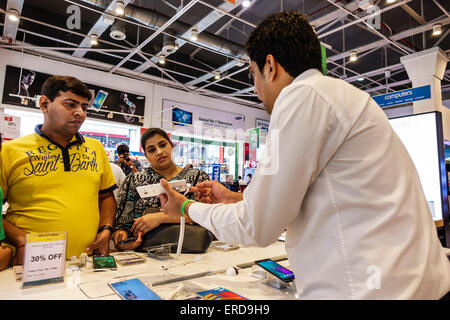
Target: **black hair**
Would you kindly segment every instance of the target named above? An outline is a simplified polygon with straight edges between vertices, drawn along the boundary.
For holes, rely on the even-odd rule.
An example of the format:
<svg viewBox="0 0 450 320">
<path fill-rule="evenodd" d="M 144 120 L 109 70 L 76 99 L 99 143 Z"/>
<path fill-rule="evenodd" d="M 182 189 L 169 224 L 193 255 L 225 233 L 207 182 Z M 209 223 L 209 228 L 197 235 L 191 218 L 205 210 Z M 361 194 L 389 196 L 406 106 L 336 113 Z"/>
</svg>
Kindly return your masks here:
<svg viewBox="0 0 450 320">
<path fill-rule="evenodd" d="M 129 153 L 129 148 L 126 144 L 122 144 L 117 147 L 117 151 L 118 155 L 125 154 L 125 153 Z"/>
<path fill-rule="evenodd" d="M 52 101 L 59 96 L 59 91 L 65 92 L 69 91 L 77 95 L 88 99 L 89 101 L 91 98 L 91 94 L 88 87 L 82 82 L 75 77 L 65 76 L 55 75 L 57 76 L 52 76 L 47 79 L 42 86 L 41 91 L 41 95 L 45 95 L 47 97 Z"/>
<path fill-rule="evenodd" d="M 265 64 L 267 55 L 271 54 L 275 59 L 285 70 L 288 74 L 294 78 L 310 68 L 315 68 L 322 71 L 322 62 L 320 42 L 315 32 L 301 13 L 297 11 L 288 11 L 272 14 L 265 18 L 251 34 L 246 45 L 246 49 L 251 60 L 255 62 L 262 73 Z"/>
<path fill-rule="evenodd" d="M 159 128 L 149 128 L 142 134 L 141 139 L 141 146 L 145 153 L 145 142 L 149 139 L 158 134 L 160 135 L 170 143 L 172 147 L 174 146 L 167 133 L 163 130 Z"/>
</svg>

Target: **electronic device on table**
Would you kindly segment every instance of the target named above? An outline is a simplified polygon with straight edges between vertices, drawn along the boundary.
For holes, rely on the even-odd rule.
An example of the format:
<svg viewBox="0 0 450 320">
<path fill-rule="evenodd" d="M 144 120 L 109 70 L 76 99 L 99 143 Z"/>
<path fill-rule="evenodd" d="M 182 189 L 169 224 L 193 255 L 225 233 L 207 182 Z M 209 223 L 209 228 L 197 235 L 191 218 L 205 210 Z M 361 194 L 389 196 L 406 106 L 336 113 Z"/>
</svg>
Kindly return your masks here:
<svg viewBox="0 0 450 320">
<path fill-rule="evenodd" d="M 214 241 L 209 245 L 213 248 L 220 251 L 229 251 L 239 249 L 239 246 L 225 243 L 223 242 L 218 241 Z"/>
<path fill-rule="evenodd" d="M 163 300 L 147 286 L 141 281 L 137 278 L 133 278 L 131 279 L 121 281 L 108 283 L 108 284 L 113 290 L 117 294 L 124 300 Z"/>
<path fill-rule="evenodd" d="M 292 271 L 286 268 L 274 261 L 270 259 L 263 259 L 261 260 L 255 261 L 255 264 L 259 266 L 268 272 L 272 275 L 286 283 L 289 282 L 293 281 L 295 279 L 294 274 Z"/>
<path fill-rule="evenodd" d="M 114 253 L 114 257 L 117 262 L 122 265 L 129 265 L 133 264 L 142 263 L 146 261 L 147 260 L 143 257 L 134 252 L 116 252 L 118 253 Z"/>
<path fill-rule="evenodd" d="M 117 270 L 117 267 L 114 256 L 109 256 L 95 255 L 93 257 L 94 271 L 100 271 Z"/>
</svg>

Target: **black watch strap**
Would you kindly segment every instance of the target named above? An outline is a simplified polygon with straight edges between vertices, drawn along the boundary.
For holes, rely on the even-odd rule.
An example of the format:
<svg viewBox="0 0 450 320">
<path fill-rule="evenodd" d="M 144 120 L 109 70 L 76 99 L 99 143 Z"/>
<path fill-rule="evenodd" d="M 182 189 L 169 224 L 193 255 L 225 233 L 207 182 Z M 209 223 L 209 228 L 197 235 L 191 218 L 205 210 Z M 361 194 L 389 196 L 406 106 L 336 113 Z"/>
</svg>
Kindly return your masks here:
<svg viewBox="0 0 450 320">
<path fill-rule="evenodd" d="M 109 230 L 112 234 L 114 230 L 112 229 L 114 228 L 108 225 L 102 225 L 104 226 L 100 226 L 97 232 L 98 233 L 102 232 L 104 230 Z"/>
</svg>

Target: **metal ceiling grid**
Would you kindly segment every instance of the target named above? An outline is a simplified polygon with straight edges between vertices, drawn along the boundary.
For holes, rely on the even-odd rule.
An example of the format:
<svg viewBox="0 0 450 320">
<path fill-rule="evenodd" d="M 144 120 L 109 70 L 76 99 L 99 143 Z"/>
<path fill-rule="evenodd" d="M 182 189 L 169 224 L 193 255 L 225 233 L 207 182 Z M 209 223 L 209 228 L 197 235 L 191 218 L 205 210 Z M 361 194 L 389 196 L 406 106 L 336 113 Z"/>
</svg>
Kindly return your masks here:
<svg viewBox="0 0 450 320">
<path fill-rule="evenodd" d="M 187 91 L 228 100 L 251 107 L 263 108 L 255 95 L 248 74 L 248 63 L 244 46 L 250 32 L 269 14 L 283 10 L 299 10 L 304 13 L 327 48 L 327 67 L 329 75 L 343 79 L 374 95 L 403 89 L 412 86 L 399 57 L 438 45 L 449 55 L 448 25 L 450 21 L 448 2 L 440 0 L 399 0 L 389 4 L 384 0 L 251 0 L 249 6 L 243 6 L 243 0 L 39 0 L 0 0 L 0 26 L 3 36 L 0 47 L 46 56 L 56 59 L 134 78 L 166 85 Z M 69 28 L 68 20 L 77 6 L 80 18 L 79 28 Z M 450 73 L 448 68 L 442 84 L 443 91 L 450 90 Z M 18 22 L 9 21 L 6 13 L 11 9 L 18 10 Z M 440 36 L 432 36 L 432 30 L 437 23 L 444 29 Z M 120 16 L 114 12 L 118 1 L 124 5 L 124 15 Z M 351 53 L 356 51 L 360 59 L 354 62 L 348 61 Z M 99 39 L 97 45 L 91 45 L 91 36 Z M 194 33 L 197 37 L 196 41 L 191 38 Z"/>
</svg>

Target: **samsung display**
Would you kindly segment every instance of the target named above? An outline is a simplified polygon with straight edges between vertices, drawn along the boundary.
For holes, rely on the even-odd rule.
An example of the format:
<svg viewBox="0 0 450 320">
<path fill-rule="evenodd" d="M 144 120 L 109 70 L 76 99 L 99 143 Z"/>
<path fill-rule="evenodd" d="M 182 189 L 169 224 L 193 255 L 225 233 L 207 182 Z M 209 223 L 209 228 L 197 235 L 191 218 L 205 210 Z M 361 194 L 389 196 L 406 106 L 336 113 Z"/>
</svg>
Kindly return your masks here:
<svg viewBox="0 0 450 320">
<path fill-rule="evenodd" d="M 123 300 L 161 300 L 161 298 L 153 292 L 153 291 L 137 278 L 111 283 L 108 284 Z"/>
<path fill-rule="evenodd" d="M 444 219 L 448 209 L 447 186 L 447 179 L 445 171 L 444 148 L 441 113 L 437 112 L 424 113 L 389 119 L 390 124 L 401 140 L 408 151 L 417 170 L 427 202 L 428 202 L 433 220 L 438 221 Z"/>
<path fill-rule="evenodd" d="M 273 275 L 284 282 L 290 282 L 294 280 L 295 279 L 294 274 L 293 272 L 274 261 L 270 259 L 265 259 L 261 260 L 255 261 L 255 264 L 261 267 L 271 274 Z"/>
</svg>

